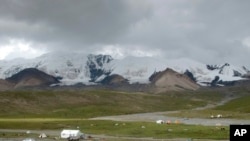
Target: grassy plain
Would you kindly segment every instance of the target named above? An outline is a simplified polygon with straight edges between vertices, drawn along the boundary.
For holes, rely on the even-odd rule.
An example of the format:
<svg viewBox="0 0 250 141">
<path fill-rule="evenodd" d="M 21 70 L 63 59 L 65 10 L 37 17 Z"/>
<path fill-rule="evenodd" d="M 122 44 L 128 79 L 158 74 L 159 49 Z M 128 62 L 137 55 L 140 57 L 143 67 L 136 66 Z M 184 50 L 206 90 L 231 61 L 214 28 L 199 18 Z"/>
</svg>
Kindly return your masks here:
<svg viewBox="0 0 250 141">
<path fill-rule="evenodd" d="M 42 121 L 41 119 L 37 120 L 33 120 L 29 121 L 10 121 L 12 122 L 4 121 L 0 121 L 0 128 L 11 129 L 23 129 L 22 126 L 29 130 L 61 130 L 66 128 L 69 129 L 77 129 L 78 126 L 81 131 L 87 134 L 91 135 L 92 134 L 98 134 L 110 136 L 123 137 L 134 137 L 139 138 L 143 137 L 143 138 L 147 137 L 152 138 L 186 138 L 205 139 L 203 138 L 210 139 L 228 139 L 229 135 L 229 131 L 228 127 L 223 127 L 226 129 L 221 131 L 221 127 L 219 128 L 212 126 L 185 125 L 181 124 L 170 124 L 172 125 L 163 124 L 159 125 L 152 122 L 122 122 L 110 121 L 74 120 L 64 120 L 66 121 L 60 120 L 48 121 L 46 120 Z M 1 138 L 1 133 L 0 136 Z"/>
<path fill-rule="evenodd" d="M 219 114 L 223 115 L 223 118 L 245 119 L 250 119 L 250 104 L 249 106 L 250 98 L 250 92 L 248 91 L 240 91 L 236 89 L 238 91 L 235 91 L 237 98 L 234 99 L 229 101 L 222 105 L 216 106 L 215 107 L 202 110 L 182 110 L 177 113 L 172 113 L 167 115 L 170 116 L 183 117 L 192 118 L 211 118 L 211 114 L 215 116 Z"/>
<path fill-rule="evenodd" d="M 17 91 L 10 91 L 0 92 L 0 129 L 18 129 L 41 130 L 51 130 L 74 129 L 78 126 L 84 133 L 91 134 L 100 134 L 112 136 L 138 137 L 161 138 L 180 138 L 213 139 L 228 139 L 229 130 L 226 126 L 224 131 L 214 126 L 202 126 L 177 124 L 165 125 L 158 125 L 152 122 L 122 122 L 110 121 L 88 120 L 88 118 L 103 116 L 118 115 L 139 113 L 165 111 L 188 110 L 198 107 L 206 106 L 208 104 L 214 104 L 222 100 L 226 96 L 223 91 L 211 90 L 176 92 L 170 92 L 159 94 L 131 93 L 105 90 L 40 90 L 34 91 L 21 90 Z"/>
<path fill-rule="evenodd" d="M 150 112 L 165 111 L 181 110 L 186 109 L 191 109 L 196 107 L 205 106 L 206 104 L 215 102 L 220 100 L 224 95 L 216 91 L 207 95 L 208 92 L 194 92 L 190 91 L 184 92 L 168 92 L 168 93 L 153 95 L 155 94 L 133 93 L 127 93 L 114 91 L 102 90 L 93 90 L 89 91 L 85 90 L 73 90 L 69 91 L 52 90 L 48 91 L 10 91 L 0 92 L 0 118 L 71 118 L 87 118 L 101 116 L 115 115 Z"/>
</svg>

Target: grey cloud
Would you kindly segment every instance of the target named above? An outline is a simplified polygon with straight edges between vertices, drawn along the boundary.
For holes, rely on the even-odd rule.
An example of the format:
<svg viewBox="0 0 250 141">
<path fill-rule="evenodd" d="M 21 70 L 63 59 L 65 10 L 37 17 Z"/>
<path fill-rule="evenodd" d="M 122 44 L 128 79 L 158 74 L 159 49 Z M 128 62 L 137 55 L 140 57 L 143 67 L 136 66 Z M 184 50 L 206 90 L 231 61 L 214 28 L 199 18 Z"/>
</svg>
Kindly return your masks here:
<svg viewBox="0 0 250 141">
<path fill-rule="evenodd" d="M 246 0 L 181 0 L 84 0 L 23 0 L 2 0 L 0 7 L 0 39 L 6 37 L 19 38 L 45 44 L 52 50 L 82 50 L 88 52 L 99 52 L 109 45 L 114 46 L 119 45 L 119 48 L 126 48 L 126 50 L 131 50 L 137 45 L 142 52 L 150 51 L 161 52 L 161 55 L 170 58 L 186 57 L 207 63 L 217 63 L 232 62 L 238 64 L 247 64 L 250 50 L 242 44 L 242 40 L 250 36 L 250 20 L 249 16 L 250 10 L 250 1 Z"/>
<path fill-rule="evenodd" d="M 71 1 L 65 0 L 35 0 L 37 1 L 29 0 L 7 0 L 2 2 L 0 9 L 1 18 L 5 20 L 6 24 L 11 23 L 16 23 L 14 29 L 13 27 L 7 28 L 1 25 L 2 36 L 9 34 L 13 36 L 16 36 L 14 32 L 10 34 L 11 30 L 15 30 L 19 34 L 23 35 L 24 38 L 45 42 L 48 41 L 56 42 L 62 45 L 66 45 L 75 48 L 81 48 L 80 45 L 103 44 L 111 44 L 124 35 L 131 23 L 135 22 L 150 13 L 150 10 L 144 7 L 136 9 L 127 1 L 115 0 L 107 0 L 103 1 L 97 0 L 93 0 L 89 1 L 85 0 L 75 0 Z M 37 26 L 43 29 L 42 31 L 37 31 Z M 31 29 L 27 29 L 30 25 Z"/>
<path fill-rule="evenodd" d="M 248 64 L 247 57 L 250 52 L 241 45 L 241 40 L 249 36 L 250 30 L 248 27 L 250 21 L 249 16 L 250 10 L 247 5 L 250 5 L 250 1 L 244 0 L 243 1 L 229 0 L 220 1 L 214 0 L 209 1 L 205 0 L 195 0 L 181 1 L 177 0 L 177 1 L 157 1 L 159 5 L 155 11 L 160 11 L 150 18 L 144 21 L 131 31 L 127 39 L 138 44 L 142 43 L 142 44 L 161 49 L 167 57 L 172 56 L 192 58 L 207 63 L 223 63 L 228 61 Z M 167 5 L 160 5 L 160 3 L 165 4 Z"/>
</svg>

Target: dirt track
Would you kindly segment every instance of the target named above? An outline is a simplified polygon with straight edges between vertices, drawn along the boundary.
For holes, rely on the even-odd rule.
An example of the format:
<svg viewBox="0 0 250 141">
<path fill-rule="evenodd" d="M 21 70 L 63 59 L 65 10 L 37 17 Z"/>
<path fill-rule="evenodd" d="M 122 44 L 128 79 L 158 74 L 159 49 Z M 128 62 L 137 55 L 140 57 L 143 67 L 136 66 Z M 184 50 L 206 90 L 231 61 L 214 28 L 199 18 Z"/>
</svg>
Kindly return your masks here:
<svg viewBox="0 0 250 141">
<path fill-rule="evenodd" d="M 231 124 L 249 124 L 250 122 L 250 120 L 246 120 L 228 119 L 221 118 L 211 119 L 193 118 L 188 118 L 170 117 L 165 115 L 170 112 L 157 112 L 155 113 L 148 113 L 136 114 L 126 115 L 114 116 L 110 116 L 102 117 L 92 118 L 92 120 L 104 120 L 123 121 L 140 121 L 155 122 L 156 120 L 160 120 L 169 121 L 167 120 L 173 121 L 171 122 L 177 121 L 180 123 L 196 125 L 201 125 L 212 126 L 220 124 L 221 125 L 228 126 Z"/>
<path fill-rule="evenodd" d="M 231 124 L 250 124 L 250 120 L 241 120 L 237 119 L 221 118 L 210 119 L 198 118 L 185 118 L 173 117 L 167 116 L 167 114 L 175 112 L 179 112 L 177 111 L 170 111 L 165 112 L 161 112 L 145 113 L 135 114 L 125 115 L 113 116 L 109 116 L 101 117 L 91 118 L 91 120 L 104 120 L 123 121 L 140 121 L 155 122 L 156 120 L 173 121 L 177 121 L 181 123 L 188 124 L 197 125 L 201 125 L 212 126 L 220 124 L 221 125 L 228 126 Z M 193 109 L 194 110 L 202 110 L 211 108 L 222 105 L 231 100 L 236 98 L 238 97 L 230 97 L 228 96 L 218 103 L 214 105 L 208 105 L 206 106 Z"/>
</svg>

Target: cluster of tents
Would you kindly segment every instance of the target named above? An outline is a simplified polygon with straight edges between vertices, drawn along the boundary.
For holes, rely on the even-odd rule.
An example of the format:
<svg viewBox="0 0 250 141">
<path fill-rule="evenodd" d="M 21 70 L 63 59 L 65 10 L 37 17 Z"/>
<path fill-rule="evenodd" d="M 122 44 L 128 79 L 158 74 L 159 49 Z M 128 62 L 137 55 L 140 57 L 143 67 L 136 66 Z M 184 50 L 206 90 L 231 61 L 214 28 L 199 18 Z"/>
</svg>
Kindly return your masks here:
<svg viewBox="0 0 250 141">
<path fill-rule="evenodd" d="M 84 134 L 79 130 L 62 130 L 60 134 L 60 138 L 64 139 L 68 139 L 68 140 L 72 139 L 76 139 L 77 140 L 82 139 L 84 138 Z M 44 133 L 41 133 L 39 136 L 39 138 L 45 138 L 49 137 Z M 22 141 L 34 141 L 36 140 L 31 138 L 27 138 Z M 31 131 L 27 131 L 27 134 L 31 133 L 29 132 Z"/>
<path fill-rule="evenodd" d="M 166 123 L 167 124 L 171 124 L 172 122 L 170 120 L 166 121 L 162 120 L 156 120 L 156 124 L 162 124 Z M 181 122 L 177 120 L 173 122 L 176 124 L 179 124 Z"/>
</svg>

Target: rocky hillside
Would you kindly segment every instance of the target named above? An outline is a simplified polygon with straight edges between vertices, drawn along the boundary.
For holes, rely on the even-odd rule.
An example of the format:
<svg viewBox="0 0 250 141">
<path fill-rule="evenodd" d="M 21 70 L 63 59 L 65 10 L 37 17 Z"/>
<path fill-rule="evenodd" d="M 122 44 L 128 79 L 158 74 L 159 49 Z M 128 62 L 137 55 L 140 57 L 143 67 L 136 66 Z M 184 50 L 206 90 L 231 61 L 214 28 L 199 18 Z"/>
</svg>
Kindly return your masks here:
<svg viewBox="0 0 250 141">
<path fill-rule="evenodd" d="M 101 82 L 101 84 L 108 85 L 120 85 L 129 84 L 127 79 L 126 79 L 122 76 L 117 74 L 113 74 L 113 75 L 108 76 L 104 78 Z"/>
<path fill-rule="evenodd" d="M 5 80 L 13 84 L 14 84 L 14 88 L 24 87 L 37 86 L 50 86 L 48 85 L 59 83 L 59 81 L 54 77 L 45 73 L 34 68 L 27 68 L 29 69 L 25 69 L 10 77 Z"/>
<path fill-rule="evenodd" d="M 197 84 L 187 76 L 183 74 L 181 74 L 171 69 L 167 68 L 166 70 L 158 72 L 155 72 L 150 78 L 150 80 L 152 83 L 156 88 L 157 92 L 162 92 L 170 90 L 197 90 L 199 87 L 199 85 Z"/>
</svg>

